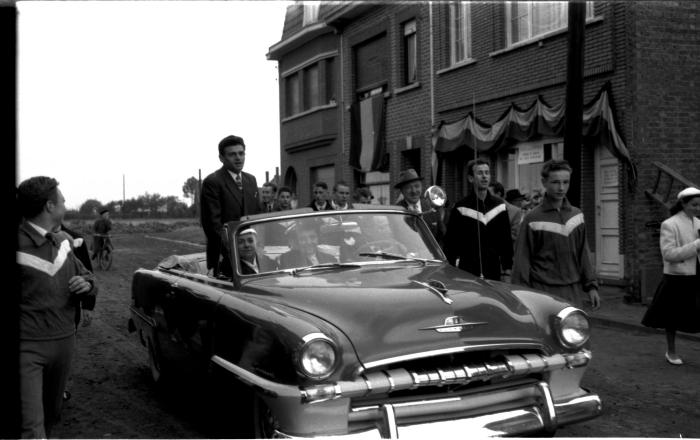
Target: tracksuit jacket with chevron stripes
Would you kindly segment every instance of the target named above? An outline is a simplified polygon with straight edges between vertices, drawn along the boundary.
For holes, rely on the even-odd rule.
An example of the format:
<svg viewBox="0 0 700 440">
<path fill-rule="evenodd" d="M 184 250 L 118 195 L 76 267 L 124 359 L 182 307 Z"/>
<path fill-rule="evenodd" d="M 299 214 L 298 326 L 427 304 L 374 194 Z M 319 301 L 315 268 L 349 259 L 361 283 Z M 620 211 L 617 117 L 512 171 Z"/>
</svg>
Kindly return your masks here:
<svg viewBox="0 0 700 440">
<path fill-rule="evenodd" d="M 94 308 L 97 291 L 93 274 L 86 269 L 73 252 L 70 236 L 64 232 L 57 232 L 58 246 L 54 246 L 52 242 L 42 235 L 26 221 L 19 226 L 18 239 L 17 262 L 20 279 L 20 340 L 52 340 L 67 337 L 75 333 L 79 308 L 90 310 Z M 84 294 L 74 295 L 69 290 L 69 280 L 76 275 L 81 275 L 93 285 L 92 290 Z"/>
<path fill-rule="evenodd" d="M 520 285 L 532 286 L 531 281 L 533 280 L 542 284 L 554 286 L 563 286 L 581 283 L 585 292 L 598 287 L 595 273 L 590 261 L 589 252 L 586 235 L 586 229 L 582 212 L 564 199 L 561 208 L 557 210 L 545 194 L 542 204 L 528 213 L 523 220 L 516 245 L 512 282 Z"/>
<path fill-rule="evenodd" d="M 483 201 L 479 200 L 474 192 L 458 202 L 452 210 L 449 218 L 445 243 L 445 250 L 449 262 L 454 265 L 458 257 L 459 261 L 458 267 L 478 276 L 483 271 L 484 278 L 500 280 L 501 272 L 512 268 L 513 251 L 510 222 L 504 201 L 488 193 Z M 481 249 L 481 265 L 479 259 L 479 245 Z"/>
</svg>

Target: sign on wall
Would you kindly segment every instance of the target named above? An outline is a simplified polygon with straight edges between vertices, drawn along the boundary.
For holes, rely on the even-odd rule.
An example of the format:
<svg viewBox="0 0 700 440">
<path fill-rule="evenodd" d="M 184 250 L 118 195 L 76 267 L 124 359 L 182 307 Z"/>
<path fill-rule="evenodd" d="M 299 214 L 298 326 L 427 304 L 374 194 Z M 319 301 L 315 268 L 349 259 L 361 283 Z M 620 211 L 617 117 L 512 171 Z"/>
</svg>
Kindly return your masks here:
<svg viewBox="0 0 700 440">
<path fill-rule="evenodd" d="M 543 143 L 538 145 L 523 145 L 518 148 L 518 157 L 517 164 L 520 165 L 538 163 L 544 162 L 544 147 Z"/>
</svg>

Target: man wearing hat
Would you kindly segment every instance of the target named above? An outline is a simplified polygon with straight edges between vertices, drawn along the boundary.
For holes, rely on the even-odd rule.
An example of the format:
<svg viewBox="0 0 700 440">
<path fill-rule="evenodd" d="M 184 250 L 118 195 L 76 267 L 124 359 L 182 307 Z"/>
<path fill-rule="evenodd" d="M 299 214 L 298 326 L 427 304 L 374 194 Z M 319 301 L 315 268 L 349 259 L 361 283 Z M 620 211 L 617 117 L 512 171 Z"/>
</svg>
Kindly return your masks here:
<svg viewBox="0 0 700 440">
<path fill-rule="evenodd" d="M 541 290 L 560 297 L 579 307 L 583 306 L 584 298 L 589 298 L 592 308 L 597 309 L 600 304 L 596 274 L 590 260 L 584 218 L 580 209 L 571 205 L 566 197 L 573 169 L 566 160 L 550 160 L 544 164 L 541 173 L 545 194 L 542 203 L 531 211 L 527 213 L 523 221 L 516 246 L 512 282 Z"/>
<path fill-rule="evenodd" d="M 257 232 L 251 228 L 247 228 L 239 233 L 237 240 L 237 244 L 239 256 L 241 274 L 246 275 L 275 270 L 276 268 L 276 262 L 265 255 L 259 256 L 257 252 Z"/>
<path fill-rule="evenodd" d="M 109 209 L 105 208 L 99 211 L 100 217 L 95 222 L 93 228 L 94 233 L 93 240 L 93 252 L 92 259 L 95 260 L 103 248 L 107 240 L 107 235 L 112 228 L 112 223 L 109 217 Z"/>
<path fill-rule="evenodd" d="M 474 159 L 466 164 L 468 181 L 473 187 L 471 193 L 455 204 L 448 223 L 446 241 L 447 245 L 446 254 L 450 263 L 477 276 L 494 280 L 510 282 L 510 274 L 512 266 L 513 250 L 510 228 L 510 223 L 504 201 L 498 197 L 491 195 L 488 189 L 491 179 L 489 163 L 481 159 Z"/>
<path fill-rule="evenodd" d="M 408 211 L 420 214 L 423 219 L 429 227 L 433 235 L 442 248 L 443 242 L 446 230 L 444 218 L 444 208 L 442 207 L 437 209 L 433 208 L 429 201 L 423 197 L 422 179 L 414 169 L 410 168 L 400 172 L 398 182 L 393 186 L 401 192 L 402 198 L 397 204 L 407 209 Z"/>
</svg>

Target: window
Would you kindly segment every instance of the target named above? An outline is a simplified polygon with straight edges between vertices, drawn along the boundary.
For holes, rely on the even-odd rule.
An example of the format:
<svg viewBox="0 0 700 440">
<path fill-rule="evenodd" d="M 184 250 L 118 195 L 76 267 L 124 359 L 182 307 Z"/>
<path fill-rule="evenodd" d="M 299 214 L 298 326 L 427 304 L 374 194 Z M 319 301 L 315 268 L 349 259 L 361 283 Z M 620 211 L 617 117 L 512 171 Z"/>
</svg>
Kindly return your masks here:
<svg viewBox="0 0 700 440">
<path fill-rule="evenodd" d="M 285 79 L 286 89 L 286 95 L 285 99 L 286 109 L 286 115 L 289 116 L 299 113 L 301 110 L 300 99 L 299 76 L 298 74 L 294 74 L 289 76 Z"/>
<path fill-rule="evenodd" d="M 302 25 L 305 26 L 318 22 L 318 17 L 320 2 L 303 2 L 303 21 Z"/>
<path fill-rule="evenodd" d="M 524 194 L 528 194 L 535 190 L 541 189 L 541 171 L 545 161 L 552 159 L 563 159 L 564 147 L 562 139 L 551 139 L 531 142 L 522 142 L 499 154 L 496 168 L 498 179 L 504 186 L 506 190 L 516 188 Z"/>
<path fill-rule="evenodd" d="M 467 60 L 471 58 L 471 32 L 470 5 L 469 1 L 450 4 L 449 24 L 450 36 L 450 64 L 453 65 Z"/>
<path fill-rule="evenodd" d="M 363 184 L 368 186 L 375 199 L 370 203 L 377 203 L 383 205 L 390 205 L 393 203 L 390 199 L 390 174 L 387 172 L 366 172 L 368 173 L 363 173 L 361 179 Z"/>
<path fill-rule="evenodd" d="M 417 34 L 416 21 L 412 20 L 403 24 L 403 51 L 404 55 L 403 60 L 403 79 L 404 85 L 408 85 L 417 82 Z"/>
<path fill-rule="evenodd" d="M 512 45 L 522 41 L 525 41 L 546 33 L 567 27 L 568 17 L 568 2 L 519 2 L 506 2 L 506 21 L 507 45 Z M 593 18 L 593 2 L 586 2 L 586 18 Z"/>
<path fill-rule="evenodd" d="M 387 83 L 389 78 L 389 46 L 385 31 L 382 33 L 353 47 L 354 55 L 355 87 L 357 92 L 362 92 L 379 87 Z"/>
<path fill-rule="evenodd" d="M 285 118 L 326 105 L 335 104 L 335 74 L 334 70 L 335 62 L 331 56 L 302 66 L 289 73 L 284 73 L 285 95 Z"/>
<path fill-rule="evenodd" d="M 316 107 L 320 105 L 319 85 L 319 67 L 317 63 L 304 70 L 304 110 L 307 110 Z"/>
</svg>

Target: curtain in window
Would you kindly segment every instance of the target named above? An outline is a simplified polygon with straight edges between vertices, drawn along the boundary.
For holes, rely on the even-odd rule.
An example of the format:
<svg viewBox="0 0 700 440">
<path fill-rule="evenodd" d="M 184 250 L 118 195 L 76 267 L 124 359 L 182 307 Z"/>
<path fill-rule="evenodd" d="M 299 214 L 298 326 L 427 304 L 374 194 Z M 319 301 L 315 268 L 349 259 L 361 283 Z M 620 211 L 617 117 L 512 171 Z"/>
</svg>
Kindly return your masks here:
<svg viewBox="0 0 700 440">
<path fill-rule="evenodd" d="M 352 104 L 351 109 L 351 134 L 350 165 L 361 172 L 378 171 L 384 171 L 388 166 L 388 157 L 385 144 L 384 135 L 385 108 L 384 97 L 380 94 Z"/>
<path fill-rule="evenodd" d="M 545 137 L 562 137 L 564 133 L 565 117 L 565 106 L 563 102 L 555 106 L 549 105 L 539 96 L 530 107 L 524 109 L 512 104 L 494 124 L 488 125 L 474 119 L 471 113 L 461 120 L 448 124 L 442 124 L 433 134 L 433 145 L 438 157 L 463 148 L 476 149 L 481 152 L 495 152 L 514 143 L 529 141 Z M 626 165 L 632 182 L 636 181 L 637 172 L 628 150 L 617 129 L 615 118 L 610 82 L 606 82 L 594 99 L 584 106 L 583 123 L 583 136 L 604 146 Z"/>
</svg>

